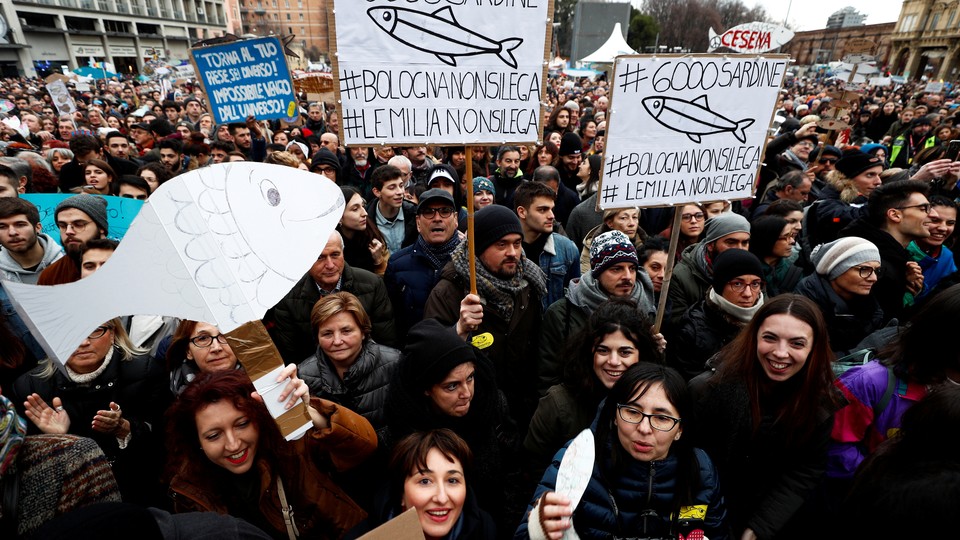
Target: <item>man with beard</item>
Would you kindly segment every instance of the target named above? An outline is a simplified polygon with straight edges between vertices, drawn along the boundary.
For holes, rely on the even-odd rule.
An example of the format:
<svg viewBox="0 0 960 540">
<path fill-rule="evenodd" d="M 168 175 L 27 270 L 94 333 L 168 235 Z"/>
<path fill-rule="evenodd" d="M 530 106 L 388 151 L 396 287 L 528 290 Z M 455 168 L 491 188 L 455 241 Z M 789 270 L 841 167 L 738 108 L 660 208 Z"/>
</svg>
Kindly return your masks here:
<svg viewBox="0 0 960 540">
<path fill-rule="evenodd" d="M 458 334 L 483 350 L 496 368 L 498 386 L 505 394 L 513 417 L 520 426 L 526 426 L 536 406 L 537 396 L 529 390 L 536 384 L 536 365 L 533 360 L 538 349 L 537 337 L 541 320 L 541 300 L 546 294 L 546 276 L 536 263 L 524 257 L 522 248 L 523 228 L 516 214 L 504 206 L 490 205 L 479 210 L 475 216 L 475 242 L 477 285 L 478 296 L 470 294 L 468 242 L 463 242 L 453 250 L 451 261 L 444 266 L 440 279 L 427 300 L 424 310 L 424 318 L 434 318 L 447 325 L 456 325 Z"/>
<path fill-rule="evenodd" d="M 543 310 L 562 298 L 567 286 L 572 279 L 579 278 L 581 274 L 579 264 L 580 252 L 571 240 L 554 231 L 555 225 L 554 212 L 556 192 L 544 183 L 538 182 L 525 182 L 514 193 L 514 204 L 523 229 L 523 241 L 522 245 L 525 256 L 537 263 L 547 277 L 547 293 L 542 299 Z"/>
<path fill-rule="evenodd" d="M 583 158 L 582 153 L 582 140 L 576 133 L 568 132 L 563 135 L 559 150 L 560 161 L 558 167 L 562 183 L 569 188 L 575 190 L 580 181 L 577 175 L 579 168 Z"/>
<path fill-rule="evenodd" d="M 41 272 L 61 257 L 63 253 L 61 248 L 52 237 L 42 232 L 38 210 L 33 204 L 22 199 L 5 197 L 0 199 L 0 244 L 3 248 L 0 252 L 0 274 L 3 280 L 31 284 L 36 284 Z"/>
<path fill-rule="evenodd" d="M 104 197 L 87 194 L 79 194 L 63 200 L 55 207 L 55 221 L 60 232 L 61 242 L 67 255 L 52 264 L 42 272 L 37 282 L 40 285 L 55 285 L 74 282 L 81 278 L 80 261 L 81 254 L 88 241 L 98 238 L 106 238 L 108 229 L 107 212 L 107 203 Z"/>
<path fill-rule="evenodd" d="M 411 163 L 411 167 L 412 181 L 417 184 L 426 185 L 429 171 L 436 162 L 428 156 L 425 146 L 412 146 L 401 148 L 402 155 L 406 157 Z"/>
<path fill-rule="evenodd" d="M 371 199 L 372 193 L 372 175 L 375 168 L 369 157 L 370 149 L 367 147 L 355 146 L 348 149 L 349 155 L 343 181 L 348 186 L 355 187 L 365 200 Z"/>
<path fill-rule="evenodd" d="M 496 163 L 498 169 L 488 178 L 493 182 L 496 189 L 496 197 L 495 202 L 508 208 L 513 208 L 513 196 L 516 189 L 523 181 L 523 175 L 519 169 L 520 163 L 520 150 L 515 146 L 501 146 L 497 154 Z"/>
</svg>

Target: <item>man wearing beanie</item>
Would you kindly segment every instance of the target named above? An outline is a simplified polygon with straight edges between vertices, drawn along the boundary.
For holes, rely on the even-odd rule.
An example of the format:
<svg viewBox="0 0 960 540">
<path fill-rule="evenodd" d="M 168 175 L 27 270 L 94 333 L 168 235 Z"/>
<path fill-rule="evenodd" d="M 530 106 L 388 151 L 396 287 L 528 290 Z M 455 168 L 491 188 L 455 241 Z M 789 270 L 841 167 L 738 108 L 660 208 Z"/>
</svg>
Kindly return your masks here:
<svg viewBox="0 0 960 540">
<path fill-rule="evenodd" d="M 933 126 L 929 119 L 922 116 L 913 120 L 908 129 L 894 139 L 891 148 L 890 160 L 891 167 L 900 168 L 909 168 L 916 154 L 925 149 L 935 146 L 938 142 L 933 132 Z"/>
<path fill-rule="evenodd" d="M 440 280 L 431 293 L 424 308 L 424 318 L 434 318 L 447 325 L 456 325 L 458 334 L 465 338 L 477 338 L 476 345 L 481 346 L 496 368 L 498 386 L 505 394 L 514 417 L 521 426 L 526 425 L 536 406 L 536 395 L 530 391 L 536 383 L 535 359 L 538 348 L 538 337 L 541 318 L 541 299 L 546 295 L 546 276 L 538 265 L 525 257 L 521 247 L 523 232 L 519 218 L 514 212 L 500 205 L 491 205 L 475 213 L 475 248 L 478 297 L 469 294 L 468 242 L 462 242 L 453 252 L 451 260 L 443 269 Z"/>
<path fill-rule="evenodd" d="M 100 196 L 88 194 L 79 194 L 63 200 L 55 207 L 55 222 L 60 231 L 60 238 L 66 255 L 46 268 L 40 275 L 37 285 L 55 285 L 69 283 L 79 280 L 81 276 L 80 267 L 80 257 L 87 243 L 92 239 L 106 238 L 108 230 L 106 199 Z"/>
<path fill-rule="evenodd" d="M 513 209 L 513 196 L 516 189 L 523 181 L 523 174 L 520 170 L 520 150 L 515 146 L 505 146 L 500 147 L 497 153 L 496 161 L 497 169 L 488 177 L 493 183 L 496 189 L 495 194 L 496 203 Z"/>
<path fill-rule="evenodd" d="M 668 295 L 671 305 L 669 322 L 673 325 L 678 324 L 685 311 L 704 298 L 707 290 L 713 284 L 713 262 L 720 253 L 730 249 L 748 250 L 750 240 L 750 223 L 742 216 L 733 212 L 725 212 L 706 221 L 703 240 L 684 249 L 681 256 L 681 260 L 674 269 Z"/>
<path fill-rule="evenodd" d="M 911 257 L 907 249 L 910 242 L 929 237 L 928 225 L 938 214 L 928 201 L 929 185 L 924 182 L 909 180 L 883 185 L 874 190 L 869 197 L 867 216 L 854 221 L 840 233 L 841 237 L 859 237 L 870 241 L 878 248 L 883 269 L 872 292 L 883 310 L 886 321 L 894 317 L 903 322 L 914 300 L 924 288 L 922 269 Z"/>
<path fill-rule="evenodd" d="M 340 162 L 336 155 L 326 148 L 321 148 L 312 157 L 310 165 L 310 172 L 316 173 L 321 175 L 332 181 L 337 182 L 341 172 Z"/>
<path fill-rule="evenodd" d="M 866 337 L 883 326 L 884 320 L 883 311 L 875 298 L 870 294 L 881 270 L 880 253 L 875 244 L 862 238 L 852 236 L 839 239 L 829 243 L 817 246 L 811 254 L 811 260 L 816 272 L 800 280 L 795 292 L 812 300 L 819 306 L 827 324 L 831 348 L 837 357 L 843 357 L 858 349 L 858 344 Z"/>
<path fill-rule="evenodd" d="M 883 164 L 880 158 L 853 149 L 845 152 L 836 165 L 836 171 L 828 177 L 828 183 L 820 192 L 820 199 L 810 207 L 805 218 L 805 235 L 811 246 L 829 242 L 837 238 L 841 230 L 855 220 L 867 214 L 867 199 L 872 191 L 881 185 L 880 174 L 883 170 Z"/>
<path fill-rule="evenodd" d="M 575 190 L 580 181 L 577 175 L 579 168 L 583 158 L 582 153 L 582 140 L 576 133 L 568 132 L 563 134 L 559 150 L 560 161 L 558 165 L 562 183 L 569 188 Z"/>
<path fill-rule="evenodd" d="M 681 317 L 680 322 L 670 339 L 671 346 L 667 348 L 667 364 L 679 371 L 689 380 L 703 372 L 707 361 L 737 336 L 764 303 L 763 287 L 764 283 L 762 263 L 757 256 L 746 250 L 732 249 L 723 252 L 715 258 L 713 284 L 707 291 L 705 297 L 695 304 Z"/>
<path fill-rule="evenodd" d="M 652 322 L 657 311 L 652 282 L 645 272 L 640 270 L 635 246 L 623 232 L 612 230 L 595 237 L 591 246 L 590 270 L 577 279 L 572 280 L 564 298 L 551 305 L 544 314 L 540 345 L 537 389 L 542 397 L 551 386 L 560 382 L 564 364 L 569 354 L 566 344 L 568 338 L 579 333 L 587 324 L 590 316 L 600 304 L 613 297 L 627 298 L 636 303 L 638 311 Z"/>
</svg>

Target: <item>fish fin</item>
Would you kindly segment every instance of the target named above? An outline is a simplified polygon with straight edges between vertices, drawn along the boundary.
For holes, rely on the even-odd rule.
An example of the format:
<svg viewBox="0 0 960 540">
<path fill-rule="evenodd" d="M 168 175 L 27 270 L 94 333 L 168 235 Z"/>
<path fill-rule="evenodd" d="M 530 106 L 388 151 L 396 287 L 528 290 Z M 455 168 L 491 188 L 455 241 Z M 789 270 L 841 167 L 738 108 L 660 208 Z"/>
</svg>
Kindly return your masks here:
<svg viewBox="0 0 960 540">
<path fill-rule="evenodd" d="M 517 68 L 517 61 L 511 52 L 523 43 L 523 39 L 519 38 L 508 38 L 500 42 L 500 46 L 501 48 L 497 55 L 503 62 L 512 68 Z"/>
<path fill-rule="evenodd" d="M 448 6 L 443 8 L 439 9 L 432 14 L 438 18 L 459 26 L 459 24 L 456 20 L 452 10 L 450 6 Z"/>
<path fill-rule="evenodd" d="M 691 133 L 687 133 L 688 138 L 695 143 L 699 144 L 702 140 L 700 136 L 696 134 Z"/>
<path fill-rule="evenodd" d="M 436 54 L 435 56 L 441 61 L 448 65 L 456 67 L 456 60 L 450 55 L 446 55 Z"/>
<path fill-rule="evenodd" d="M 740 143 L 745 143 L 746 141 L 745 129 L 755 123 L 755 119 L 750 119 L 749 118 L 737 122 L 737 125 L 733 132 L 734 135 Z"/>
<path fill-rule="evenodd" d="M 704 94 L 694 99 L 691 103 L 698 105 L 705 108 L 709 109 L 709 105 L 707 100 L 707 96 L 708 95 Z"/>
</svg>

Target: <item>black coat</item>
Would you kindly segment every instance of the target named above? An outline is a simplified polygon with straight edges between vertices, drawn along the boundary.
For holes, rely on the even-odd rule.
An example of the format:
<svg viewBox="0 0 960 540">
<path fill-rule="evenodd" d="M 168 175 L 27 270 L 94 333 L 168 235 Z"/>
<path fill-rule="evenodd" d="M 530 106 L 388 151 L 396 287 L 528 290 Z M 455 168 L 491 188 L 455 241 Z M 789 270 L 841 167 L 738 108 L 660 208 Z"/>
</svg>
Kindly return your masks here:
<svg viewBox="0 0 960 540">
<path fill-rule="evenodd" d="M 895 238 L 882 229 L 868 222 L 864 219 L 859 219 L 840 231 L 840 237 L 847 237 L 854 236 L 866 239 L 876 245 L 880 254 L 882 271 L 871 291 L 871 295 L 877 300 L 883 311 L 885 322 L 895 317 L 903 324 L 907 311 L 904 305 L 904 296 L 907 291 L 907 263 L 911 260 L 907 251 Z"/>
<path fill-rule="evenodd" d="M 679 371 L 688 381 L 704 371 L 706 362 L 722 348 L 736 337 L 743 326 L 722 312 L 714 303 L 704 299 L 691 307 L 681 318 L 667 349 L 668 364 Z"/>
<path fill-rule="evenodd" d="M 818 305 L 825 319 L 832 349 L 838 358 L 851 353 L 863 339 L 883 326 L 884 314 L 877 301 L 872 295 L 855 297 L 847 302 L 835 292 L 826 278 L 817 274 L 813 274 L 801 280 L 795 292 L 812 300 Z"/>
</svg>

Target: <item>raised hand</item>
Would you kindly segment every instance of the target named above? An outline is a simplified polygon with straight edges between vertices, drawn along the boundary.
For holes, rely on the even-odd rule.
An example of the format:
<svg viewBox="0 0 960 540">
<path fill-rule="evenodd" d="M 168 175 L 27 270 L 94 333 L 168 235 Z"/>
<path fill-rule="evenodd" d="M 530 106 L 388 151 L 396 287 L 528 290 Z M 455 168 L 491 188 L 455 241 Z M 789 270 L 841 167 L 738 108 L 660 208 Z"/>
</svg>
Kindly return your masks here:
<svg viewBox="0 0 960 540">
<path fill-rule="evenodd" d="M 48 405 L 38 394 L 34 393 L 29 396 L 24 404 L 27 418 L 32 422 L 45 434 L 67 434 L 71 422 L 68 414 L 64 409 L 61 401 L 59 397 L 54 397 L 52 401 L 52 406 Z"/>
</svg>

